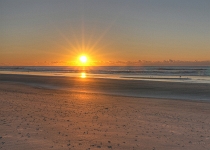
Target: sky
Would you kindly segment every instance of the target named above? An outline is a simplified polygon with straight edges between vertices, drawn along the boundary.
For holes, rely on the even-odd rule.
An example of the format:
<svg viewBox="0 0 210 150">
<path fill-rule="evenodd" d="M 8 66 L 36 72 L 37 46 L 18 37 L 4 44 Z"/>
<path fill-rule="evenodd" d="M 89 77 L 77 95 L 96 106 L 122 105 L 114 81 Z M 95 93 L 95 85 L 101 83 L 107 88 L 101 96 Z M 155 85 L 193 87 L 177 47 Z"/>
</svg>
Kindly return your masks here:
<svg viewBox="0 0 210 150">
<path fill-rule="evenodd" d="M 81 55 L 87 55 L 89 63 L 88 65 L 98 66 L 121 65 L 210 65 L 210 0 L 111 0 L 38 0 L 34 1 L 30 0 L 0 0 L 0 66 L 7 66 L 72 66 L 79 65 L 78 58 Z"/>
</svg>

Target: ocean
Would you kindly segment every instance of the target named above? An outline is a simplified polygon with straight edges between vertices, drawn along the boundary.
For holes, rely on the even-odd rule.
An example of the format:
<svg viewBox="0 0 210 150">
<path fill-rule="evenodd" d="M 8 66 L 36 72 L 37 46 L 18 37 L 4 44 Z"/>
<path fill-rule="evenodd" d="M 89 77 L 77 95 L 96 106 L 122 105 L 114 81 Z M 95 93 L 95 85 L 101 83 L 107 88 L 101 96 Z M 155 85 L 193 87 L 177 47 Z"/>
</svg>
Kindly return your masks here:
<svg viewBox="0 0 210 150">
<path fill-rule="evenodd" d="M 210 83 L 210 66 L 99 66 L 95 66 L 93 67 L 89 66 L 84 67 L 56 66 L 0 66 L 0 73 L 5 74 L 19 74 L 30 75 L 53 76 L 68 76 L 72 77 L 93 78 L 108 78 L 112 79 L 131 80 L 148 80 L 155 81 L 172 82 L 176 82 L 199 83 Z"/>
<path fill-rule="evenodd" d="M 158 66 L 154 67 L 132 66 L 123 66 L 85 67 L 51 67 L 47 66 L 39 67 L 35 66 L 31 67 L 25 66 L 13 67 L 0 67 L 0 81 L 3 82 L 17 83 L 24 84 L 40 88 L 55 89 L 62 90 L 66 90 L 72 92 L 98 93 L 105 94 L 117 95 L 122 96 L 140 97 L 157 98 L 176 99 L 183 100 L 199 100 L 210 101 L 210 67 L 203 66 L 179 67 L 172 67 Z"/>
</svg>

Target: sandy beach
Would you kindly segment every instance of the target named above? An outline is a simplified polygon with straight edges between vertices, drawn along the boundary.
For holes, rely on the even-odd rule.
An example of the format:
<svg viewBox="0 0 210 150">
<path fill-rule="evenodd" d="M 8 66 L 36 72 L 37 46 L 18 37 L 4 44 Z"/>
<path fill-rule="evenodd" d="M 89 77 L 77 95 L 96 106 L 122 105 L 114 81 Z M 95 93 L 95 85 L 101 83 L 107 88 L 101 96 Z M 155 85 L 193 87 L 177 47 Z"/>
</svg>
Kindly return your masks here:
<svg viewBox="0 0 210 150">
<path fill-rule="evenodd" d="M 187 101 L 164 99 L 140 98 L 99 94 L 95 93 L 75 92 L 61 90 L 40 88 L 16 83 L 0 82 L 0 145 L 0 149 L 4 150 L 15 149 L 13 150 L 32 149 L 40 150 L 43 149 L 67 149 L 65 150 L 73 149 L 77 150 L 110 149 L 129 150 L 127 149 L 142 150 L 140 149 L 157 150 L 167 149 L 176 150 L 182 149 L 201 150 L 210 149 L 210 103 L 203 101 Z"/>
<path fill-rule="evenodd" d="M 0 0 L 0 131 L 0 150 L 210 150 L 210 29 L 210 0 L 152 0 L 27 0 Z"/>
</svg>

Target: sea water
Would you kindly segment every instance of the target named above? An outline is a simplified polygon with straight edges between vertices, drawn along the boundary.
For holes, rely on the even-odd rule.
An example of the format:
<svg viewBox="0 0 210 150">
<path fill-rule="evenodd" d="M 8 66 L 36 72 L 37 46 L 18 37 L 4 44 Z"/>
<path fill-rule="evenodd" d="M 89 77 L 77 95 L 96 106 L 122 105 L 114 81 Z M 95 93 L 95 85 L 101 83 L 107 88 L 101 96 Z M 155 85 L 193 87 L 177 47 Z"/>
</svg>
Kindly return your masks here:
<svg viewBox="0 0 210 150">
<path fill-rule="evenodd" d="M 22 74 L 31 75 L 54 76 L 68 76 L 72 77 L 95 78 L 108 78 L 126 80 L 149 80 L 154 81 L 173 82 L 177 82 L 200 83 L 210 83 L 210 66 L 99 66 L 95 66 L 93 67 L 89 66 L 77 67 L 79 66 L 74 67 L 70 66 L 0 66 L 0 73 L 9 74 Z"/>
<path fill-rule="evenodd" d="M 78 92 L 111 94 L 115 95 L 139 97 L 158 98 L 176 99 L 183 100 L 199 100 L 210 101 L 210 67 L 203 66 L 179 67 L 173 67 L 157 66 L 155 67 L 131 66 L 93 67 L 35 67 L 37 66 L 29 67 L 13 67 L 0 67 L 0 81 L 11 82 L 15 82 L 29 85 L 42 88 L 60 89 Z M 15 75 L 20 74 L 22 75 Z"/>
</svg>

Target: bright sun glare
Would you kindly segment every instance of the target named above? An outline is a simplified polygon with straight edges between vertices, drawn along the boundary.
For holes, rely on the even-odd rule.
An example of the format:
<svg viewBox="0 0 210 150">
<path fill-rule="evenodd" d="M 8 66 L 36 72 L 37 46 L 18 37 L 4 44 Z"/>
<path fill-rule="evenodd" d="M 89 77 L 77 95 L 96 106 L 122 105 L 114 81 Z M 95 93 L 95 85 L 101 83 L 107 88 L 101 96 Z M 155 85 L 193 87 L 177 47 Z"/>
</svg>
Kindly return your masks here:
<svg viewBox="0 0 210 150">
<path fill-rule="evenodd" d="M 87 57 L 83 55 L 84 56 L 80 56 L 80 60 L 82 63 L 86 63 L 87 61 Z"/>
<path fill-rule="evenodd" d="M 86 73 L 84 72 L 82 72 L 80 77 L 82 78 L 86 78 Z"/>
</svg>

